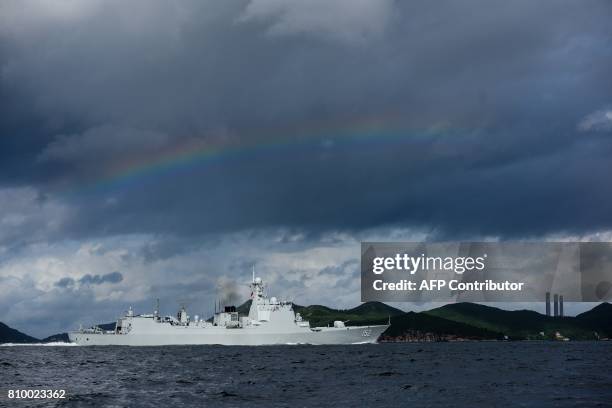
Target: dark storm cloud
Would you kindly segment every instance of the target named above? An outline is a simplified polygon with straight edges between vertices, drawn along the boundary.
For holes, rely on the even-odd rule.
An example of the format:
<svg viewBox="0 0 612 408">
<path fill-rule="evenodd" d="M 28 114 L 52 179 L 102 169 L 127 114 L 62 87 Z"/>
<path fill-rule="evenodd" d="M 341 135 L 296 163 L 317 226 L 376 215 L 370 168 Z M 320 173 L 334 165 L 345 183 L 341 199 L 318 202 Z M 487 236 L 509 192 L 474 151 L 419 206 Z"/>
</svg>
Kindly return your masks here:
<svg viewBox="0 0 612 408">
<path fill-rule="evenodd" d="M 74 286 L 77 282 L 81 285 L 99 285 L 105 283 L 115 284 L 121 282 L 123 279 L 123 275 L 119 272 L 115 271 L 110 273 L 101 275 L 97 274 L 87 274 L 75 281 L 75 279 L 69 277 L 65 277 L 55 282 L 55 286 L 59 288 L 70 288 Z"/>
<path fill-rule="evenodd" d="M 167 236 L 146 243 L 143 247 L 141 252 L 144 260 L 147 264 L 155 261 L 168 259 L 174 256 L 192 251 L 203 244 L 200 242 L 195 242 L 189 239 L 182 239 L 175 236 Z"/>
<path fill-rule="evenodd" d="M 67 237 L 145 232 L 181 236 L 282 225 L 312 231 L 327 229 L 357 230 L 382 225 L 413 225 L 456 237 L 474 235 L 529 236 L 563 231 L 582 232 L 611 227 L 612 217 L 606 206 L 612 195 L 606 175 L 612 144 L 606 113 L 612 98 L 611 4 L 607 1 L 425 2 L 314 2 L 307 10 L 297 2 L 251 1 L 213 2 L 95 2 L 51 11 L 8 1 L 0 35 L 2 70 L 0 94 L 7 109 L 0 119 L 3 184 L 29 184 L 63 201 L 73 212 L 62 226 Z M 138 179 L 127 187 L 91 188 L 97 180 L 131 164 L 187 146 L 239 149 L 257 143 L 272 143 L 274 147 L 248 150 L 240 155 L 227 154 L 216 161 Z M 149 259 L 168 257 L 181 246 L 178 240 L 174 248 L 150 247 Z"/>
<path fill-rule="evenodd" d="M 101 275 L 96 274 L 94 275 L 87 274 L 78 280 L 81 284 L 92 285 L 99 285 L 105 283 L 112 283 L 112 284 L 121 282 L 123 279 L 123 275 L 119 272 L 115 271 L 107 274 Z"/>
<path fill-rule="evenodd" d="M 73 278 L 65 277 L 63 278 L 62 278 L 55 283 L 55 286 L 59 288 L 68 288 L 74 286 L 75 282 L 75 281 Z"/>
<path fill-rule="evenodd" d="M 327 267 L 320 271 L 321 276 L 326 274 L 338 277 L 342 277 L 336 283 L 334 287 L 342 290 L 347 287 L 349 287 L 359 280 L 360 267 L 360 263 L 356 260 L 350 260 L 338 265 Z"/>
</svg>

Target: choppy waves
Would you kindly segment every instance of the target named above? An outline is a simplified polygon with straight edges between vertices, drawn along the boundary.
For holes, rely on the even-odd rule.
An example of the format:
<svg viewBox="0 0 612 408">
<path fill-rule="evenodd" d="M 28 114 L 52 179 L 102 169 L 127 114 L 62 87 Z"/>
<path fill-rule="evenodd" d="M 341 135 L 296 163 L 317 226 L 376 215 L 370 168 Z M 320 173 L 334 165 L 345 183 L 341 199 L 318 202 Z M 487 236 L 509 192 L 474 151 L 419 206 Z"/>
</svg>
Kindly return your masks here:
<svg viewBox="0 0 612 408">
<path fill-rule="evenodd" d="M 607 406 L 612 399 L 612 342 L 468 342 L 464 343 L 410 343 L 322 346 L 245 346 L 75 347 L 69 343 L 49 343 L 0 347 L 0 390 L 19 389 L 31 390 L 36 389 L 66 390 L 66 399 L 59 403 L 40 400 L 21 400 L 23 407 L 71 406 L 188 407 L 194 406 L 239 407 L 265 406 L 269 408 L 294 406 L 305 407 L 333 406 L 337 408 L 361 406 L 425 406 L 487 408 L 497 405 L 550 407 Z M 0 407 L 5 402 L 0 394 Z"/>
</svg>

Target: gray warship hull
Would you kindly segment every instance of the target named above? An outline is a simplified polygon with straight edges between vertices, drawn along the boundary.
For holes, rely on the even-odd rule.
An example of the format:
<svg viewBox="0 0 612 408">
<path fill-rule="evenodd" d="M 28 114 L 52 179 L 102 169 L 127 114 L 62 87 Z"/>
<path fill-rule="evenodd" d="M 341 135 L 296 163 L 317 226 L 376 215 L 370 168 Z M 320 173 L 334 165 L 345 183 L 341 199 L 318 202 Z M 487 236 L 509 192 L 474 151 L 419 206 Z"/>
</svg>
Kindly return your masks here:
<svg viewBox="0 0 612 408">
<path fill-rule="evenodd" d="M 100 346 L 106 345 L 147 346 L 178 345 L 265 345 L 308 344 L 318 345 L 333 344 L 351 344 L 374 343 L 388 326 L 381 325 L 379 326 L 366 326 L 339 328 L 323 328 L 319 331 L 314 331 L 290 333 L 259 333 L 254 330 L 230 329 L 222 329 L 218 330 L 210 329 L 194 330 L 186 329 L 178 333 L 168 332 L 150 332 L 119 334 L 86 333 L 74 332 L 69 334 L 70 341 L 82 345 Z"/>
</svg>

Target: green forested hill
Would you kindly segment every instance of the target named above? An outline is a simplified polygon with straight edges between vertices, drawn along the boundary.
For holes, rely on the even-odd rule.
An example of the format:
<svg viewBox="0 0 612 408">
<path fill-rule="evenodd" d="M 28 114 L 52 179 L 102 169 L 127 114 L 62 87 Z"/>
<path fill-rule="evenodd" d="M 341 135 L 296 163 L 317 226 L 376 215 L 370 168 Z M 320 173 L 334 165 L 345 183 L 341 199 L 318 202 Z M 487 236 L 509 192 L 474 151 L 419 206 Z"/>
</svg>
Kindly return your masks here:
<svg viewBox="0 0 612 408">
<path fill-rule="evenodd" d="M 576 316 L 576 320 L 582 325 L 598 332 L 602 336 L 612 338 L 612 304 L 608 303 L 603 303 L 588 311 L 580 314 Z"/>
<path fill-rule="evenodd" d="M 319 305 L 307 306 L 294 305 L 294 310 L 302 315 L 303 319 L 309 321 L 312 326 L 326 326 L 332 324 L 336 320 L 342 321 L 349 325 L 383 324 L 387 323 L 390 317 L 396 316 L 404 314 L 403 311 L 380 302 L 368 302 L 351 309 L 342 310 L 334 309 Z"/>
<path fill-rule="evenodd" d="M 34 343 L 40 341 L 33 337 L 27 335 L 0 322 L 0 343 Z"/>
<path fill-rule="evenodd" d="M 493 307 L 471 303 L 457 303 L 443 306 L 423 313 L 442 318 L 501 333 L 513 339 L 543 339 L 539 333 L 544 332 L 544 338 L 552 338 L 558 332 L 571 339 L 595 339 L 594 327 L 575 317 L 549 317 L 536 312 L 527 310 L 509 311 Z"/>
</svg>

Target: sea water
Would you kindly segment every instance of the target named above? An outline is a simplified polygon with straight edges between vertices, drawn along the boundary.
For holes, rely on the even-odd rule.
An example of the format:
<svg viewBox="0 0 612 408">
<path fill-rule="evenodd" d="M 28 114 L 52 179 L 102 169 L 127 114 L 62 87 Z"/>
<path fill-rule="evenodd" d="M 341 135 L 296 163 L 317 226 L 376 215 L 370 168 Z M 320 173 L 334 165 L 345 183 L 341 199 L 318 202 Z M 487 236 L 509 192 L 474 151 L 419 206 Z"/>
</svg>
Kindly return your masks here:
<svg viewBox="0 0 612 408">
<path fill-rule="evenodd" d="M 145 407 L 187 406 L 286 407 L 360 407 L 364 406 L 409 407 L 431 406 L 442 407 L 543 407 L 612 406 L 612 342 L 458 342 L 454 343 L 404 343 L 343 346 L 311 346 L 301 345 L 246 347 L 208 346 L 124 347 L 0 346 L 0 406 Z M 7 399 L 8 390 L 65 390 L 66 398 L 53 400 L 31 399 L 23 400 Z"/>
</svg>

